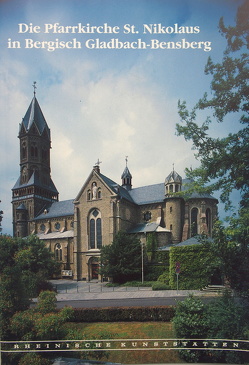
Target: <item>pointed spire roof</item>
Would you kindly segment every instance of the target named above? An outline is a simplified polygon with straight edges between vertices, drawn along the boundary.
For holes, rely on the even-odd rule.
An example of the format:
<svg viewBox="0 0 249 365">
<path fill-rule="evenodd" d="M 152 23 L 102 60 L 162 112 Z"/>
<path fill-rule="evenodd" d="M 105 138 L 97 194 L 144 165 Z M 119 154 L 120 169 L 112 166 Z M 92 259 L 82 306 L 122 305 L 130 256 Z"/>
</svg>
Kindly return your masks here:
<svg viewBox="0 0 249 365">
<path fill-rule="evenodd" d="M 121 179 L 125 179 L 129 178 L 127 179 L 132 179 L 132 176 L 129 170 L 127 165 L 128 163 L 128 157 L 127 155 L 125 159 L 126 163 L 126 166 L 121 177 Z"/>
<path fill-rule="evenodd" d="M 122 174 L 121 179 L 127 178 L 131 179 L 132 177 L 132 176 L 127 166 L 126 166 Z"/>
<path fill-rule="evenodd" d="M 182 178 L 173 168 L 173 171 L 166 177 L 165 182 L 166 184 L 173 183 L 177 183 L 182 184 Z"/>
<path fill-rule="evenodd" d="M 24 126 L 26 132 L 30 132 L 29 131 L 33 125 L 35 125 L 40 135 L 42 135 L 45 130 L 47 134 L 50 139 L 50 131 L 47 124 L 39 104 L 37 100 L 35 94 L 24 117 L 20 126 L 20 132 Z"/>
</svg>

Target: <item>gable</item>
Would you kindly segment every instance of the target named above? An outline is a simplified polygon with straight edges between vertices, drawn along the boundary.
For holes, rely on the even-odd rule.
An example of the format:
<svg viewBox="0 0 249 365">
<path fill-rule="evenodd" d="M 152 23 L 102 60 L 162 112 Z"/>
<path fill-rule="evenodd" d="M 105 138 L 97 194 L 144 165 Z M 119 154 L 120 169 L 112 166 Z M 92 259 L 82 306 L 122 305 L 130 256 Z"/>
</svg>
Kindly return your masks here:
<svg viewBox="0 0 249 365">
<path fill-rule="evenodd" d="M 117 194 L 116 193 L 116 191 L 110 187 L 100 174 L 99 174 L 94 170 L 92 170 L 92 171 L 82 187 L 79 192 L 75 199 L 75 202 L 80 201 L 83 195 L 85 196 L 84 198 L 85 200 L 89 200 L 91 199 L 87 199 L 87 193 L 91 192 L 92 196 L 98 192 L 98 190 L 95 193 L 93 185 L 95 182 L 97 186 L 97 190 L 98 188 L 104 189 L 102 188 L 107 189 L 108 193 L 111 195 Z"/>
</svg>

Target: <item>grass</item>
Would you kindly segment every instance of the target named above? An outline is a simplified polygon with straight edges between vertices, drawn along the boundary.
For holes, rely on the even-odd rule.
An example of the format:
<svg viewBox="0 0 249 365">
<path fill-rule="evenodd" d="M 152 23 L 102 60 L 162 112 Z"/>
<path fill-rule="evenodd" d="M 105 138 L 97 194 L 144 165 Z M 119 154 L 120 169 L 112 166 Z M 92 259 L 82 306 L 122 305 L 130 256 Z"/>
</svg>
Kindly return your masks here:
<svg viewBox="0 0 249 365">
<path fill-rule="evenodd" d="M 161 339 L 174 338 L 171 322 L 105 322 L 101 323 L 71 323 L 67 324 L 68 330 L 72 333 L 82 334 L 85 339 L 126 339 L 150 339 L 148 338 Z M 112 351 L 106 352 L 100 360 L 104 361 L 129 364 L 164 363 L 181 363 L 182 361 L 179 357 L 177 351 L 171 350 L 135 350 L 131 351 Z M 95 354 L 88 352 L 87 357 L 89 358 Z M 80 356 L 83 358 L 87 355 L 81 352 Z"/>
</svg>

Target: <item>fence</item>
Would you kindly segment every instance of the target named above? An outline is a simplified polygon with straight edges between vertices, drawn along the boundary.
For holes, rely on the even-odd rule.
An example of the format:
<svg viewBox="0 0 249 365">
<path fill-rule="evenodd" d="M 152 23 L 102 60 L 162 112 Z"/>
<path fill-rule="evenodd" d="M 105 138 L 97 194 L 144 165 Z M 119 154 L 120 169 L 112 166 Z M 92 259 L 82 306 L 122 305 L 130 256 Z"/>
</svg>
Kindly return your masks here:
<svg viewBox="0 0 249 365">
<path fill-rule="evenodd" d="M 133 286 L 135 287 L 119 286 L 106 286 L 105 284 L 99 283 L 94 284 L 90 283 L 72 283 L 68 284 L 53 284 L 54 289 L 55 289 L 58 294 L 83 293 L 100 293 L 105 292 L 103 293 L 114 292 L 132 292 L 142 290 L 152 290 L 151 287 Z"/>
</svg>

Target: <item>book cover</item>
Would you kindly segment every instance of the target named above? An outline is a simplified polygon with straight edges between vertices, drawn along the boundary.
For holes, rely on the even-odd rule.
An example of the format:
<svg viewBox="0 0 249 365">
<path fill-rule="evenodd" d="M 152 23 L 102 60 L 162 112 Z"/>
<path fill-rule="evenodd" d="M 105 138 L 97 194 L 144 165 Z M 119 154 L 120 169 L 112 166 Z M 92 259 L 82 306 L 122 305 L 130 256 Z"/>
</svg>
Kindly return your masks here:
<svg viewBox="0 0 249 365">
<path fill-rule="evenodd" d="M 89 282 L 105 281 L 105 275 L 100 273 L 99 257 L 101 247 L 110 244 L 120 229 L 135 234 L 142 240 L 149 232 L 158 232 L 161 248 L 192 238 L 190 224 L 178 226 L 178 221 L 184 214 L 180 205 L 166 207 L 165 198 L 170 197 L 171 187 L 176 193 L 180 191 L 186 168 L 193 169 L 199 166 L 191 140 L 187 141 L 176 132 L 176 124 L 181 122 L 177 102 L 186 102 L 190 111 L 206 91 L 211 94 L 210 85 L 213 77 L 204 71 L 209 58 L 215 63 L 221 63 L 228 43 L 217 27 L 222 16 L 226 26 L 235 26 L 237 9 L 244 1 L 220 0 L 136 0 L 53 0 L 6 0 L 0 2 L 1 32 L 1 122 L 0 145 L 1 156 L 0 195 L 2 215 L 1 234 L 24 237 L 33 233 L 43 240 L 62 264 L 60 275 L 66 289 L 65 279 L 81 283 L 74 287 L 75 292 L 81 289 L 86 299 Z M 205 232 L 209 233 L 218 208 L 220 219 L 225 219 L 226 214 L 218 192 L 214 192 L 208 202 L 202 203 L 199 196 L 199 211 L 205 205 Z M 239 130 L 239 121 L 229 114 L 225 123 L 210 122 L 210 136 L 222 138 Z M 176 352 L 174 342 L 167 345 L 154 341 L 147 345 L 152 353 L 158 345 L 165 354 L 165 363 L 172 361 L 165 346 Z M 237 207 L 240 199 L 239 193 L 232 193 L 232 201 Z M 202 123 L 210 113 L 204 109 L 199 115 Z M 147 360 L 138 354 L 133 363 L 143 363 Z M 103 286 L 99 286 L 99 291 L 94 299 L 101 299 Z M 192 210 L 190 222 L 198 222 Z M 175 274 L 181 273 L 179 262 Z M 142 262 L 141 274 L 143 282 L 144 275 Z M 115 296 L 122 301 L 126 296 Z M 126 347 L 121 341 L 117 346 Z M 197 228 L 196 233 L 201 233 L 201 228 Z"/>
</svg>

